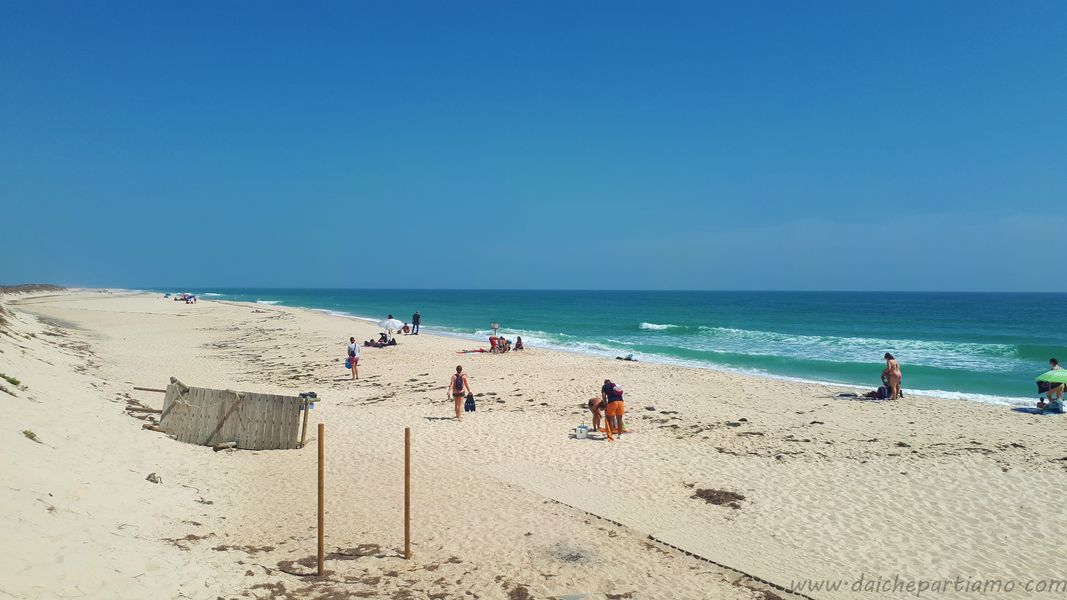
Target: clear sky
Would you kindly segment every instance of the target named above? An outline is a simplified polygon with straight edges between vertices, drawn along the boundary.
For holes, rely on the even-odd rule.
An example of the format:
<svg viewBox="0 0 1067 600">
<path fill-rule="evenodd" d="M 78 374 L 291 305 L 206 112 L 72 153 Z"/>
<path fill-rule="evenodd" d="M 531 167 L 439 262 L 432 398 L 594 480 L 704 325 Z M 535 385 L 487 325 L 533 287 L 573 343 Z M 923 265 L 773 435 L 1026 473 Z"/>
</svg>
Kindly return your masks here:
<svg viewBox="0 0 1067 600">
<path fill-rule="evenodd" d="M 60 2 L 15 0 L 0 3 L 0 283 L 37 282 L 123 287 L 182 286 L 693 289 L 1067 290 L 1067 206 L 1067 1 L 626 2 Z"/>
</svg>

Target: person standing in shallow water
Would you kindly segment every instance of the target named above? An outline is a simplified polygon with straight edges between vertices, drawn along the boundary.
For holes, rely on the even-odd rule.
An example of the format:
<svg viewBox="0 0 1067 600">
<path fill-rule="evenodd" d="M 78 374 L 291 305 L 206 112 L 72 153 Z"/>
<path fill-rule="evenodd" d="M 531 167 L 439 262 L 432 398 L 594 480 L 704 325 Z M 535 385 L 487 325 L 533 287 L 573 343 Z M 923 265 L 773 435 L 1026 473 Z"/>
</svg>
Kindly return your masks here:
<svg viewBox="0 0 1067 600">
<path fill-rule="evenodd" d="M 472 393 L 469 386 L 469 381 L 467 375 L 462 373 L 462 366 L 456 366 L 456 372 L 451 378 L 449 385 L 449 393 L 454 401 L 456 420 L 462 421 L 462 411 L 464 400 L 467 395 Z"/>
<path fill-rule="evenodd" d="M 412 328 L 412 335 L 418 335 L 421 322 L 421 315 L 418 310 L 413 315 L 411 320 Z"/>
<path fill-rule="evenodd" d="M 899 363 L 892 354 L 887 352 L 884 356 L 886 363 L 886 367 L 883 371 L 883 375 L 888 381 L 891 395 L 890 399 L 895 401 L 899 397 L 902 375 L 901 368 Z"/>
</svg>

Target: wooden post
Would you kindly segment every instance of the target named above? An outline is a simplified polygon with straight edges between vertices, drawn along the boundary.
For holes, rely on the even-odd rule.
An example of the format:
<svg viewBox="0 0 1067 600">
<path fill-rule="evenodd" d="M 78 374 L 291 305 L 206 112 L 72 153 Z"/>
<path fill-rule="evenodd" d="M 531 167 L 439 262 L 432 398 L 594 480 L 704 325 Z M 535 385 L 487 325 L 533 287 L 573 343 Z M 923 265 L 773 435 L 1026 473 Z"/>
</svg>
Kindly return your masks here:
<svg viewBox="0 0 1067 600">
<path fill-rule="evenodd" d="M 191 390 L 176 378 L 172 376 L 170 379 L 171 384 L 176 385 L 183 394 L 187 393 Z"/>
<path fill-rule="evenodd" d="M 319 422 L 318 427 L 318 539 L 317 562 L 317 574 L 322 577 L 324 570 L 324 514 L 325 510 L 324 489 L 324 424 Z"/>
<path fill-rule="evenodd" d="M 304 404 L 303 406 L 304 410 L 303 421 L 302 425 L 300 446 L 301 448 L 305 447 L 306 443 L 306 433 L 308 421 L 309 400 L 304 398 Z"/>
<path fill-rule="evenodd" d="M 405 461 L 404 520 L 405 539 L 404 554 L 404 559 L 411 559 L 411 499 L 410 495 L 411 483 L 411 431 L 410 427 L 405 427 Z"/>
</svg>

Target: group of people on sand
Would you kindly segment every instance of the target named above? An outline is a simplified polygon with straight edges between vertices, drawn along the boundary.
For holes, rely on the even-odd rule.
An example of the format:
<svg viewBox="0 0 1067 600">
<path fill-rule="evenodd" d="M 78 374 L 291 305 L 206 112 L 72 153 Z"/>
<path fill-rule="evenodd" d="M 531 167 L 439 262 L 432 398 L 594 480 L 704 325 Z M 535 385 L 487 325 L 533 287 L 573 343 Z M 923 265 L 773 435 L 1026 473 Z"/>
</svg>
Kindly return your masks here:
<svg viewBox="0 0 1067 600">
<path fill-rule="evenodd" d="M 395 338 L 390 338 L 387 333 L 381 332 L 383 333 L 379 333 L 379 339 L 376 341 L 372 339 L 363 341 L 363 345 L 367 347 L 375 347 L 379 348 L 389 346 L 396 346 L 397 342 Z"/>
<path fill-rule="evenodd" d="M 902 373 L 900 363 L 891 353 L 887 352 L 883 355 L 887 365 L 882 372 L 883 386 L 877 390 L 867 393 L 865 397 L 895 400 L 903 396 L 901 389 Z M 1067 389 L 1067 384 L 1055 382 L 1038 381 L 1039 393 L 1044 394 L 1044 398 L 1038 401 L 1036 407 L 1041 411 L 1049 410 L 1063 413 L 1063 404 L 1064 394 Z M 1062 369 L 1057 358 L 1049 358 L 1049 368 L 1053 371 Z"/>
<path fill-rule="evenodd" d="M 354 337 L 350 337 L 347 349 L 347 358 L 345 362 L 346 366 L 350 369 L 352 375 L 351 379 L 354 380 L 358 379 L 358 364 L 360 357 L 360 347 L 374 347 L 379 348 L 398 345 L 396 340 L 390 335 L 391 331 L 379 333 L 378 340 L 371 339 L 363 341 L 362 344 L 358 343 Z M 412 317 L 412 325 L 405 323 L 402 330 L 404 334 L 411 333 L 417 336 L 421 323 L 421 314 L 417 310 Z M 387 319 L 393 319 L 393 315 L 389 314 Z"/>
<path fill-rule="evenodd" d="M 606 433 L 606 440 L 614 441 L 615 437 L 628 432 L 624 424 L 625 405 L 623 388 L 609 379 L 605 379 L 600 391 L 600 396 L 588 399 L 588 407 L 592 415 L 594 430 Z M 464 373 L 462 365 L 457 365 L 449 381 L 447 388 L 447 394 L 453 401 L 454 405 L 455 419 L 461 422 L 465 401 L 473 397 L 468 374 Z"/>
<path fill-rule="evenodd" d="M 410 323 L 404 323 L 401 329 L 401 333 L 405 334 L 418 335 L 421 323 L 421 315 L 417 310 L 413 315 Z M 393 319 L 393 315 L 389 315 L 389 319 Z"/>
<path fill-rule="evenodd" d="M 513 347 L 511 341 L 502 336 L 498 336 L 494 334 L 489 337 L 490 348 L 489 352 L 494 353 L 506 353 L 512 350 L 524 350 L 524 345 L 521 336 L 517 336 Z"/>
<path fill-rule="evenodd" d="M 588 408 L 592 414 L 593 430 L 606 433 L 606 439 L 613 442 L 615 437 L 628 432 L 624 425 L 625 406 L 623 397 L 625 392 L 622 387 L 608 379 L 605 379 L 600 391 L 600 396 L 588 399 Z"/>
</svg>

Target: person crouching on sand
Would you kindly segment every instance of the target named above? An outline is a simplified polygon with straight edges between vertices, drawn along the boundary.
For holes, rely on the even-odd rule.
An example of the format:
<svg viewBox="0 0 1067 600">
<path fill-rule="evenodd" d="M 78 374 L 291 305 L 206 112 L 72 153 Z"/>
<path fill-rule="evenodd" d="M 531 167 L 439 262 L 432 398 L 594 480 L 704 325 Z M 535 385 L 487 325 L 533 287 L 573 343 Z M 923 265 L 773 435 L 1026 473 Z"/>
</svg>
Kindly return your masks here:
<svg viewBox="0 0 1067 600">
<path fill-rule="evenodd" d="M 896 400 L 899 396 L 902 377 L 901 367 L 899 363 L 892 354 L 887 352 L 883 355 L 886 362 L 886 367 L 883 371 L 882 375 L 886 378 L 890 388 L 891 400 Z"/>
<path fill-rule="evenodd" d="M 350 343 L 348 346 L 348 353 L 349 361 L 351 366 L 352 380 L 358 379 L 358 363 L 360 355 L 360 346 L 356 341 L 354 337 L 350 337 Z"/>
<path fill-rule="evenodd" d="M 472 393 L 469 386 L 469 381 L 467 375 L 462 373 L 462 366 L 456 366 L 456 372 L 451 378 L 449 385 L 449 392 L 454 402 L 455 410 L 456 420 L 462 421 L 461 413 L 465 396 Z"/>
<path fill-rule="evenodd" d="M 588 407 L 592 415 L 592 427 L 593 431 L 604 431 L 601 429 L 602 421 L 602 412 L 606 407 L 606 401 L 601 398 L 593 397 L 588 400 Z"/>
</svg>

